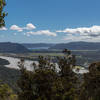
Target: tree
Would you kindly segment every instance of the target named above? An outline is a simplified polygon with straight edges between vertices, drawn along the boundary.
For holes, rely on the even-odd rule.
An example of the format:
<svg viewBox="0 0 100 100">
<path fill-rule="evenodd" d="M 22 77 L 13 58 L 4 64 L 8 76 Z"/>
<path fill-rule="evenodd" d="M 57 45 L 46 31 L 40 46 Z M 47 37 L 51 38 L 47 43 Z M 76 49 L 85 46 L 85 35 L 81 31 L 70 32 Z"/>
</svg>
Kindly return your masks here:
<svg viewBox="0 0 100 100">
<path fill-rule="evenodd" d="M 20 69 L 21 67 L 21 76 L 18 82 L 18 86 L 20 87 L 21 91 L 19 94 L 19 100 L 46 100 L 44 99 L 49 100 L 57 100 L 57 99 L 60 94 L 61 93 L 59 93 L 62 88 L 61 81 L 58 80 L 60 80 L 57 73 L 53 70 L 51 66 L 53 66 L 53 65 L 49 63 L 49 61 L 45 58 L 41 56 L 39 56 L 39 65 L 37 67 L 39 68 L 32 72 L 31 71 L 27 71 L 22 65 L 21 63 L 22 68 L 21 66 Z M 33 65 L 35 65 L 34 63 Z"/>
<path fill-rule="evenodd" d="M 5 25 L 5 23 L 4 19 L 7 14 L 4 12 L 3 11 L 4 8 L 6 4 L 5 0 L 0 0 L 0 27 L 6 26 Z"/>
<path fill-rule="evenodd" d="M 75 68 L 75 61 L 76 63 L 75 57 L 76 56 L 72 55 L 71 51 L 70 51 L 66 49 L 62 52 L 65 54 L 65 57 L 61 58 L 62 57 L 58 58 L 59 60 L 58 61 L 58 65 L 60 69 L 60 72 L 59 72 L 61 76 L 60 75 L 61 79 L 64 89 L 62 92 L 64 94 L 64 98 L 66 98 L 63 100 L 74 100 L 77 96 L 77 86 L 78 80 L 77 76 L 73 71 L 74 66 Z"/>
<path fill-rule="evenodd" d="M 94 62 L 96 63 L 92 63 L 89 67 L 89 72 L 90 73 L 84 74 L 84 81 L 82 87 L 81 95 L 80 96 L 80 100 L 100 100 L 100 62 Z"/>
<path fill-rule="evenodd" d="M 18 86 L 19 86 L 21 90 L 18 95 L 19 96 L 19 100 L 75 100 L 76 96 L 76 93 L 75 88 L 77 88 L 76 83 L 77 83 L 77 79 L 76 75 L 72 70 L 72 69 L 74 65 L 72 62 L 73 58 L 73 56 L 68 57 L 69 56 L 69 52 L 67 52 L 66 52 L 66 56 L 63 58 L 57 58 L 58 60 L 58 66 L 59 70 L 58 72 L 56 67 L 57 67 L 55 63 L 51 62 L 52 61 L 49 57 L 45 57 L 39 56 L 39 64 L 37 65 L 34 63 L 33 62 L 34 71 L 27 71 L 24 66 L 23 60 L 21 60 L 21 63 L 19 65 L 21 69 L 20 68 L 21 74 L 21 76 L 19 80 L 18 81 Z M 68 53 L 68 55 L 67 57 L 67 53 Z"/>
</svg>

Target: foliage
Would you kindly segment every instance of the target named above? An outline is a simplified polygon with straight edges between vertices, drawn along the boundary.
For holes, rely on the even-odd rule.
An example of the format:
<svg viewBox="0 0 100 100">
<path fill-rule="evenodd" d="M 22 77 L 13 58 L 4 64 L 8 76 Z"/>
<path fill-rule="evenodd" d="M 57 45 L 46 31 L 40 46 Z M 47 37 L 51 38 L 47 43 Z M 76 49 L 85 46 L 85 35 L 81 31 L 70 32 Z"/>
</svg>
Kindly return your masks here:
<svg viewBox="0 0 100 100">
<path fill-rule="evenodd" d="M 24 65 L 24 59 L 21 59 L 21 60 L 18 64 L 20 68 L 20 72 L 22 73 L 19 73 L 17 79 L 20 75 L 20 77 L 17 83 L 20 89 L 17 90 L 19 90 L 18 95 L 18 100 L 100 100 L 100 62 L 96 62 L 91 64 L 89 67 L 89 73 L 86 73 L 82 75 L 77 75 L 73 72 L 73 68 L 74 68 L 76 64 L 75 65 L 76 60 L 74 55 L 72 55 L 71 51 L 70 51 L 66 49 L 62 52 L 64 53 L 64 57 L 57 57 L 57 64 L 54 63 L 52 59 L 48 56 L 48 57 L 39 56 L 38 60 L 39 62 L 39 64 L 33 63 L 33 66 L 32 66 L 34 70 L 32 71 L 27 71 Z M 11 88 L 6 84 L 1 84 L 0 87 L 0 100 L 2 97 L 2 100 L 7 100 L 10 98 L 10 100 L 16 100 L 17 98 L 17 97 L 13 92 Z M 8 73 L 6 74 L 11 74 L 7 71 Z M 4 72 L 0 71 L 3 73 L 6 73 Z M 82 78 L 83 76 L 83 80 Z M 80 84 L 79 82 L 80 80 Z M 6 99 L 7 97 L 8 99 Z"/>
<path fill-rule="evenodd" d="M 89 73 L 85 74 L 84 75 L 84 81 L 81 92 L 80 99 L 81 100 L 100 100 L 100 62 L 95 62 L 97 63 L 92 63 L 89 67 Z"/>
<path fill-rule="evenodd" d="M 4 7 L 6 4 L 5 0 L 0 0 L 0 27 L 6 26 L 5 25 L 4 17 L 7 15 L 5 12 L 3 12 Z"/>
<path fill-rule="evenodd" d="M 57 58 L 58 60 L 58 66 L 59 70 L 58 72 L 56 66 L 49 57 L 45 57 L 39 56 L 39 64 L 37 65 L 34 63 L 33 62 L 34 71 L 27 71 L 24 66 L 24 60 L 21 60 L 20 64 L 19 65 L 21 73 L 21 76 L 19 80 L 18 81 L 18 86 L 19 86 L 21 90 L 18 95 L 19 96 L 19 100 L 75 100 L 75 99 L 77 96 L 76 89 L 74 89 L 78 87 L 76 86 L 77 80 L 77 78 L 72 69 L 74 66 L 76 64 L 72 62 L 76 61 L 73 59 L 75 58 L 72 54 L 71 56 L 71 52 L 67 51 L 67 48 L 65 52 L 65 57 L 63 58 Z"/>
<path fill-rule="evenodd" d="M 1 82 L 0 83 L 0 100 L 17 100 L 17 96 L 14 94 L 12 90 L 8 85 Z"/>
</svg>

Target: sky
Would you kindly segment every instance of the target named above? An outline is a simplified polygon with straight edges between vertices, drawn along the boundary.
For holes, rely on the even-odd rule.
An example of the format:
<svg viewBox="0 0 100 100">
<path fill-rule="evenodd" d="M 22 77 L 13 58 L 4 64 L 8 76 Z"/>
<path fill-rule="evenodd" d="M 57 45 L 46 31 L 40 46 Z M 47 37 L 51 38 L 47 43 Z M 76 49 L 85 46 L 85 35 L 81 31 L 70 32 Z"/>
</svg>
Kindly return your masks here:
<svg viewBox="0 0 100 100">
<path fill-rule="evenodd" d="M 63 43 L 80 41 L 95 42 L 100 42 L 100 0 L 6 0 L 7 5 L 6 6 L 4 10 L 4 11 L 8 13 L 8 15 L 5 19 L 6 25 L 5 27 L 0 28 L 0 42 L 8 42 L 27 43 Z"/>
</svg>

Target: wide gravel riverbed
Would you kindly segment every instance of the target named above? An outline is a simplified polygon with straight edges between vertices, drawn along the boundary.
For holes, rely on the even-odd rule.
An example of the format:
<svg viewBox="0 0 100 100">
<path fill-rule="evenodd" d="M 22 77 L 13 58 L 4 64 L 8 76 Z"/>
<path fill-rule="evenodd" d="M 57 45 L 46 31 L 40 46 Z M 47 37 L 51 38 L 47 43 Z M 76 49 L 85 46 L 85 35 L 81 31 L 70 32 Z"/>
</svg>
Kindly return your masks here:
<svg viewBox="0 0 100 100">
<path fill-rule="evenodd" d="M 11 57 L 1 56 L 0 57 L 0 58 L 8 60 L 10 64 L 9 65 L 5 65 L 5 67 L 16 69 L 19 69 L 18 64 L 18 63 L 20 60 L 21 59 Z M 26 69 L 31 71 L 35 69 L 32 67 L 32 63 L 35 62 L 37 64 L 39 63 L 36 61 L 25 60 L 25 64 L 24 64 Z M 84 74 L 82 73 L 87 73 L 88 71 L 89 70 L 83 68 L 78 71 L 80 72 L 76 72 L 75 68 L 73 71 L 77 73 Z M 59 68 L 56 69 L 59 70 Z M 57 64 L 56 63 L 56 65 L 57 65 Z"/>
</svg>

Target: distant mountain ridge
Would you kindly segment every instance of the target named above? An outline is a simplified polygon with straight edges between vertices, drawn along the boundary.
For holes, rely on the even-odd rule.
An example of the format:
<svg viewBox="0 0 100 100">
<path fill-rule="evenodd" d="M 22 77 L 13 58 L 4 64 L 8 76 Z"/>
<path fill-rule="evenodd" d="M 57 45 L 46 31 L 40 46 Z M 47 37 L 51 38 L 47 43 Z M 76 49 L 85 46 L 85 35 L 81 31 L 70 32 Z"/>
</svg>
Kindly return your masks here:
<svg viewBox="0 0 100 100">
<path fill-rule="evenodd" d="M 40 47 L 40 48 L 44 47 L 48 47 L 48 48 L 55 45 L 56 44 L 48 43 L 23 43 L 22 45 L 26 47 L 27 48 L 36 48 Z"/>
<path fill-rule="evenodd" d="M 62 50 L 66 48 L 72 50 L 100 50 L 100 42 L 95 43 L 89 42 L 77 42 L 63 43 L 54 44 L 52 43 L 25 43 L 21 44 L 17 43 L 5 42 L 0 42 L 0 53 L 24 53 L 33 52 L 29 50 L 29 48 L 44 47 L 48 47 L 49 52 L 52 48 L 53 49 Z"/>
<path fill-rule="evenodd" d="M 22 45 L 26 47 L 27 49 L 31 48 L 35 49 L 36 48 L 48 47 L 49 51 L 51 49 L 55 49 L 62 50 L 66 48 L 72 50 L 100 50 L 100 42 L 85 42 L 79 41 L 81 42 L 76 42 L 62 43 L 55 44 L 53 43 L 23 43 Z"/>
<path fill-rule="evenodd" d="M 94 42 L 96 43 L 92 42 L 83 42 L 79 41 L 81 42 L 77 42 L 63 43 L 57 44 L 53 46 L 52 46 L 48 49 L 60 49 L 61 50 L 66 48 L 72 50 L 100 50 L 100 42 Z"/>
<path fill-rule="evenodd" d="M 0 42 L 0 53 L 24 53 L 31 52 L 29 50 L 22 45 L 17 43 L 5 42 Z"/>
</svg>

